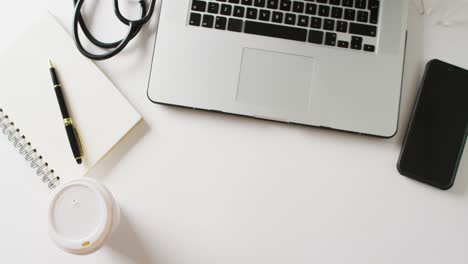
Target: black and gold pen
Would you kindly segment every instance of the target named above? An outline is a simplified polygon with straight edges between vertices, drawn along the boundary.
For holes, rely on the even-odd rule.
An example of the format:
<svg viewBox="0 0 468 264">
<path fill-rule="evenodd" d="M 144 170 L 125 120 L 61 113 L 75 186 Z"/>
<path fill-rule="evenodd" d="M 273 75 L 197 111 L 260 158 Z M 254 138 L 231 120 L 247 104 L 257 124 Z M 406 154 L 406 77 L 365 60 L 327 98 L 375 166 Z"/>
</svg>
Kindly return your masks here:
<svg viewBox="0 0 468 264">
<path fill-rule="evenodd" d="M 72 151 L 76 161 L 78 164 L 82 164 L 83 158 L 83 152 L 78 132 L 74 126 L 68 110 L 66 106 L 65 100 L 63 96 L 61 88 L 62 88 L 56 73 L 55 69 L 50 60 L 49 59 L 50 72 L 52 79 L 56 96 L 59 104 L 63 119 L 65 127 Z"/>
</svg>

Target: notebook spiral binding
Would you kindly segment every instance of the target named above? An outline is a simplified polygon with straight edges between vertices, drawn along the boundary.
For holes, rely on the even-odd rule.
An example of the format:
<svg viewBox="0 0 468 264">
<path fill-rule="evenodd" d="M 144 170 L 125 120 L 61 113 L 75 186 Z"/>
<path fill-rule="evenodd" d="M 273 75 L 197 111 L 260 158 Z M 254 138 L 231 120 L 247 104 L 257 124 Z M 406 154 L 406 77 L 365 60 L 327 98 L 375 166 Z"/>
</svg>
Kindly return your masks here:
<svg viewBox="0 0 468 264">
<path fill-rule="evenodd" d="M 31 143 L 27 141 L 25 136 L 20 134 L 20 129 L 16 128 L 15 127 L 14 123 L 10 121 L 9 117 L 3 111 L 0 107 L 0 131 L 7 137 L 10 142 L 12 142 L 13 146 L 19 150 L 20 155 L 24 156 L 25 159 L 32 169 L 36 170 L 36 176 L 42 177 L 42 181 L 47 184 L 49 189 L 53 189 L 57 187 L 60 181 L 60 177 L 56 176 L 54 170 L 49 168 L 48 163 L 44 161 L 42 156 L 38 154 L 37 150 L 32 147 Z"/>
</svg>

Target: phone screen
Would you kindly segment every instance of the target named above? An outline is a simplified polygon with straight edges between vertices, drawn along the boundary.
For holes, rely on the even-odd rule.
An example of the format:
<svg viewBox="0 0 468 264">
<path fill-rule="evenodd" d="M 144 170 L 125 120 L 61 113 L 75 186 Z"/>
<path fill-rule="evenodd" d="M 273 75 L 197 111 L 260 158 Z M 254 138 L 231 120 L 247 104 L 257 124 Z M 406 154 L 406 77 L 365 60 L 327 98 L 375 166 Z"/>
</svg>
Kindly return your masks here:
<svg viewBox="0 0 468 264">
<path fill-rule="evenodd" d="M 428 65 L 408 131 L 400 158 L 398 168 L 401 174 L 429 184 L 442 189 L 448 189 L 453 185 L 458 166 L 466 140 L 468 128 L 468 71 L 462 69 L 434 59 Z"/>
</svg>

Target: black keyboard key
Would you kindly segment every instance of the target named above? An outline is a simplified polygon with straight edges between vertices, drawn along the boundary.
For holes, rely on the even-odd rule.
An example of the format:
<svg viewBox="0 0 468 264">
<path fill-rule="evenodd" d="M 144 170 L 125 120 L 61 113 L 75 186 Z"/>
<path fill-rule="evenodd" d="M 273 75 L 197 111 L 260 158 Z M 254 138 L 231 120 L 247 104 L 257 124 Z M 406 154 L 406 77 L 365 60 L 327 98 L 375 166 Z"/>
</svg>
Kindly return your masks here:
<svg viewBox="0 0 468 264">
<path fill-rule="evenodd" d="M 338 19 L 342 19 L 343 15 L 343 9 L 339 7 L 333 7 L 331 12 L 331 16 L 334 18 Z"/>
<path fill-rule="evenodd" d="M 348 22 L 342 21 L 339 21 L 338 20 L 336 29 L 338 32 L 347 33 L 348 29 Z"/>
<path fill-rule="evenodd" d="M 296 15 L 294 14 L 286 14 L 285 19 L 285 23 L 291 25 L 295 25 L 296 21 Z"/>
<path fill-rule="evenodd" d="M 330 15 L 330 6 L 320 5 L 318 11 L 319 16 L 329 17 Z"/>
<path fill-rule="evenodd" d="M 377 27 L 375 26 L 362 24 L 356 23 L 350 23 L 349 33 L 357 35 L 367 36 L 372 37 L 376 37 L 377 33 Z"/>
<path fill-rule="evenodd" d="M 336 46 L 337 34 L 335 33 L 327 32 L 326 34 L 325 41 L 325 45 L 332 46 Z"/>
<path fill-rule="evenodd" d="M 354 5 L 354 1 L 352 0 L 342 0 L 342 5 L 348 7 L 353 7 Z"/>
<path fill-rule="evenodd" d="M 367 6 L 366 0 L 355 0 L 355 7 L 359 9 L 366 9 L 366 4 Z"/>
<path fill-rule="evenodd" d="M 192 10 L 195 11 L 204 12 L 206 11 L 207 3 L 204 1 L 194 0 L 192 3 Z"/>
<path fill-rule="evenodd" d="M 281 23 L 283 22 L 283 13 L 279 12 L 275 12 L 277 11 L 273 12 L 272 21 L 272 22 Z"/>
<path fill-rule="evenodd" d="M 245 21 L 245 28 L 244 32 L 249 34 L 253 34 L 271 37 L 280 38 L 299 41 L 306 41 L 307 37 L 307 30 L 305 29 L 290 27 L 278 25 L 271 24 L 267 24 L 253 21 Z"/>
<path fill-rule="evenodd" d="M 229 31 L 242 32 L 243 21 L 239 19 L 229 18 L 228 27 L 228 29 Z"/>
<path fill-rule="evenodd" d="M 218 14 L 219 10 L 219 5 L 220 4 L 216 3 L 211 2 L 210 4 L 209 2 L 208 8 L 208 12 L 214 14 Z"/>
<path fill-rule="evenodd" d="M 378 8 L 380 5 L 380 0 L 368 0 L 367 10 L 368 8 L 368 10 Z"/>
<path fill-rule="evenodd" d="M 284 11 L 289 11 L 287 12 L 291 11 L 292 2 L 288 0 L 282 0 L 280 4 L 280 9 Z"/>
<path fill-rule="evenodd" d="M 189 24 L 195 26 L 200 26 L 202 17 L 201 14 L 195 13 L 191 13 L 189 21 Z"/>
<path fill-rule="evenodd" d="M 247 13 L 246 17 L 250 19 L 257 19 L 258 14 L 258 10 L 254 8 L 249 8 L 247 9 Z"/>
<path fill-rule="evenodd" d="M 253 0 L 241 0 L 241 4 L 244 5 L 252 6 L 251 5 L 253 4 Z"/>
<path fill-rule="evenodd" d="M 324 34 L 324 32 L 323 31 L 309 30 L 309 33 L 308 42 L 316 44 L 323 44 Z"/>
<path fill-rule="evenodd" d="M 369 0 L 368 4 L 368 8 L 370 11 L 370 23 L 376 24 L 378 23 L 379 15 L 379 8 L 380 4 L 379 0 Z"/>
<path fill-rule="evenodd" d="M 293 12 L 299 13 L 303 13 L 304 11 L 304 6 L 305 6 L 304 2 L 300 2 L 297 1 L 293 2 Z"/>
<path fill-rule="evenodd" d="M 214 23 L 214 16 L 205 14 L 204 16 L 203 14 L 202 26 L 208 28 L 212 28 Z"/>
<path fill-rule="evenodd" d="M 216 29 L 225 30 L 227 25 L 227 18 L 218 16 L 217 18 L 216 16 L 215 27 Z"/>
<path fill-rule="evenodd" d="M 243 18 L 245 14 L 245 8 L 241 6 L 236 6 L 234 7 L 234 11 L 233 15 L 236 17 L 238 17 Z"/>
<path fill-rule="evenodd" d="M 337 46 L 341 48 L 349 48 L 349 42 L 345 41 L 338 41 L 338 45 Z"/>
<path fill-rule="evenodd" d="M 353 36 L 351 42 L 351 48 L 357 50 L 361 50 L 362 48 L 363 38 L 361 37 Z"/>
<path fill-rule="evenodd" d="M 330 19 L 325 19 L 324 22 L 323 29 L 333 31 L 335 28 L 335 21 Z"/>
<path fill-rule="evenodd" d="M 264 10 L 260 10 L 259 20 L 265 21 L 269 21 L 270 20 L 271 12 L 272 11 Z"/>
<path fill-rule="evenodd" d="M 222 2 L 227 2 L 227 0 L 217 0 L 215 1 Z"/>
<path fill-rule="evenodd" d="M 308 16 L 300 15 L 298 19 L 298 26 L 308 27 L 309 25 L 309 18 Z"/>
<path fill-rule="evenodd" d="M 240 0 L 229 0 L 229 3 L 238 4 L 240 3 Z"/>
<path fill-rule="evenodd" d="M 262 8 L 264 8 L 266 4 L 266 0 L 254 0 L 254 6 Z"/>
<path fill-rule="evenodd" d="M 373 45 L 366 45 L 368 44 L 364 45 L 364 51 L 373 52 L 375 52 L 375 46 Z"/>
<path fill-rule="evenodd" d="M 330 0 L 330 2 L 328 2 L 332 5 L 341 5 L 341 0 Z"/>
<path fill-rule="evenodd" d="M 267 0 L 267 8 L 272 9 L 277 9 L 279 5 L 279 0 Z"/>
<path fill-rule="evenodd" d="M 306 4 L 306 8 L 305 12 L 310 15 L 316 15 L 317 11 L 317 5 L 315 4 L 308 3 Z"/>
<path fill-rule="evenodd" d="M 232 6 L 227 4 L 222 4 L 220 13 L 223 15 L 230 16 L 232 15 Z"/>
<path fill-rule="evenodd" d="M 328 0 L 315 0 L 319 3 L 322 3 L 327 4 L 328 2 Z"/>
<path fill-rule="evenodd" d="M 317 29 L 321 29 L 322 25 L 322 19 L 317 17 L 312 17 L 311 19 L 311 23 L 310 27 L 313 28 Z"/>
<path fill-rule="evenodd" d="M 351 9 L 346 9 L 345 12 L 344 19 L 352 21 L 354 21 L 356 16 L 356 11 Z"/>
<path fill-rule="evenodd" d="M 365 11 L 358 11 L 357 14 L 357 21 L 360 22 L 367 23 L 369 19 L 369 13 Z"/>
</svg>

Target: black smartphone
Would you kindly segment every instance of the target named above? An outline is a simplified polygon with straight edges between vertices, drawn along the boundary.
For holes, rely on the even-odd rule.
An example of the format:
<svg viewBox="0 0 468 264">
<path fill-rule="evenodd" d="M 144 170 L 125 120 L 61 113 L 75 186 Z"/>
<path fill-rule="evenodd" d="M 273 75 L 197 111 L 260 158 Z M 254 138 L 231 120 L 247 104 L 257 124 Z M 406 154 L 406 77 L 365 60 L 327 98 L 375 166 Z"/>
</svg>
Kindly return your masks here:
<svg viewBox="0 0 468 264">
<path fill-rule="evenodd" d="M 397 167 L 400 174 L 444 190 L 450 189 L 453 185 L 467 137 L 468 129 L 468 71 L 438 60 L 433 60 L 428 63 L 413 112 Z"/>
</svg>

